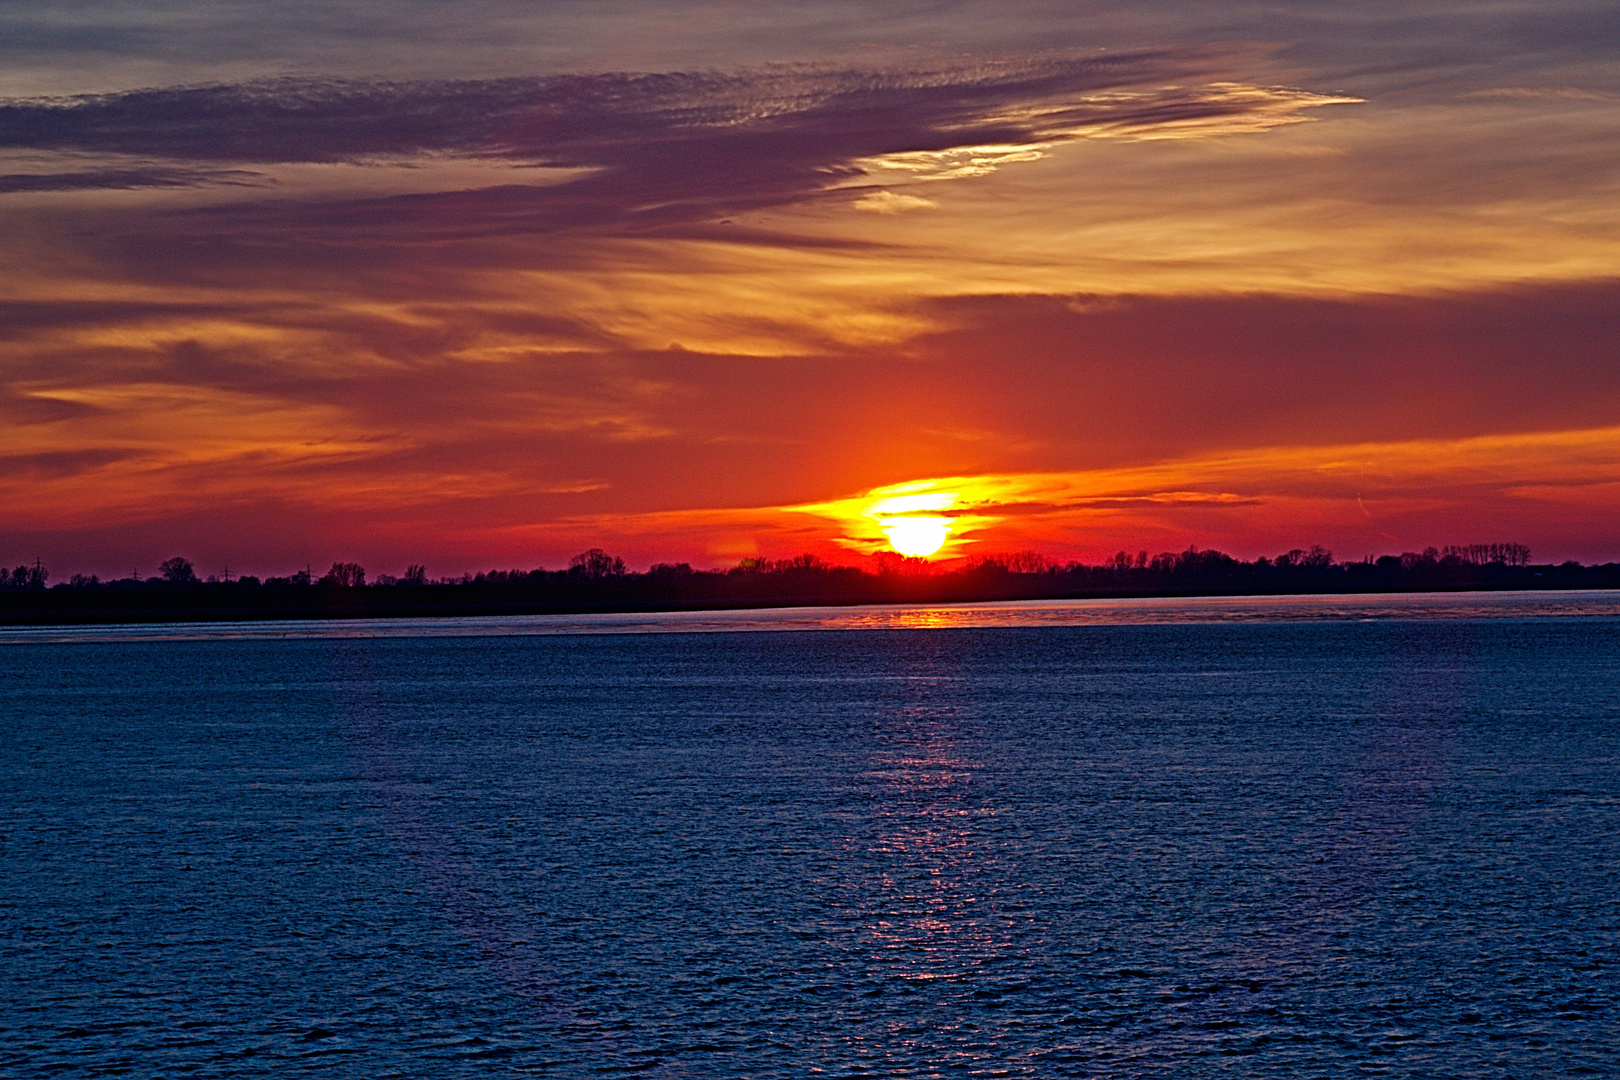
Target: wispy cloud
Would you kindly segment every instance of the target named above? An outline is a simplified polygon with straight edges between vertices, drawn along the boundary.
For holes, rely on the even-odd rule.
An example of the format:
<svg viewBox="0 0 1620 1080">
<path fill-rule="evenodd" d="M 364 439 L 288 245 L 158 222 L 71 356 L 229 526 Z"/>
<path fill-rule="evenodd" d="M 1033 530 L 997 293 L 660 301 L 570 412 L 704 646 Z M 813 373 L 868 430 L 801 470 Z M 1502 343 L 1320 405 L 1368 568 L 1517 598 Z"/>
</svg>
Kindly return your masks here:
<svg viewBox="0 0 1620 1080">
<path fill-rule="evenodd" d="M 1620 101 L 1620 93 L 1598 91 L 1576 87 L 1499 87 L 1468 92 L 1462 96 L 1471 99 L 1500 100 L 1608 103 Z"/>
<path fill-rule="evenodd" d="M 431 218 L 433 235 L 588 228 L 643 230 L 813 199 L 833 190 L 907 178 L 964 178 L 1036 156 L 1053 143 L 1093 137 L 1176 138 L 1257 131 L 1304 118 L 1306 110 L 1351 99 L 1280 87 L 1237 86 L 1217 78 L 1223 50 L 1187 49 L 1085 57 L 1053 57 L 886 71 L 783 67 L 726 72 L 581 75 L 452 82 L 373 82 L 321 79 L 282 79 L 247 84 L 168 88 L 0 104 L 0 151 L 117 156 L 117 165 L 0 176 L 0 192 L 276 182 L 277 167 L 313 164 L 388 167 L 456 159 L 509 165 L 507 176 L 484 172 L 462 191 L 378 198 L 373 190 L 348 199 L 332 193 L 303 209 L 304 221 L 331 230 L 360 230 L 376 243 L 382 226 L 419 227 Z M 535 166 L 578 171 L 570 180 L 534 184 Z M 291 212 L 284 193 L 262 212 L 282 225 Z M 252 225 L 241 208 L 230 211 L 238 228 Z"/>
<path fill-rule="evenodd" d="M 110 167 L 62 171 L 0 173 L 0 195 L 15 193 L 96 190 L 129 190 L 155 188 L 177 189 L 210 185 L 265 186 L 265 177 L 250 171 L 238 169 L 187 168 L 168 165 L 143 165 L 130 167 Z"/>
</svg>

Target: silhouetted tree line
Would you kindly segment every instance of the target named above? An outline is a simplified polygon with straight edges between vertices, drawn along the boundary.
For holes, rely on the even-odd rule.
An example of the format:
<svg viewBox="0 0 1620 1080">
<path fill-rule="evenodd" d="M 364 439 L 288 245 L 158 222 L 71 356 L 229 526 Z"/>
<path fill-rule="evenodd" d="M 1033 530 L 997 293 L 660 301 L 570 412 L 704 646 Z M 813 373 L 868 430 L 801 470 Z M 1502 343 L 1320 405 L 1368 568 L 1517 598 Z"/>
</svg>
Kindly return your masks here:
<svg viewBox="0 0 1620 1080">
<path fill-rule="evenodd" d="M 0 566 L 0 589 L 9 590 L 44 590 L 50 574 L 37 559 L 33 566 L 20 565 L 9 571 Z"/>
<path fill-rule="evenodd" d="M 0 620 L 12 623 L 663 610 L 829 604 L 1073 598 L 1527 589 L 1620 588 L 1620 564 L 1532 564 L 1523 544 L 1453 546 L 1340 563 L 1320 545 L 1247 562 L 1197 547 L 1157 554 L 1120 552 L 1102 564 L 1060 563 L 1032 550 L 990 555 L 948 568 L 892 554 L 877 557 L 872 569 L 835 565 L 809 554 L 781 560 L 746 559 L 728 570 L 698 570 L 686 563 L 660 563 L 643 572 L 629 571 L 623 559 L 595 547 L 574 557 L 564 569 L 499 570 L 430 580 L 424 565 L 412 564 L 401 577 L 382 573 L 371 580 L 358 562 L 336 562 L 319 578 L 309 569 L 262 580 L 252 575 L 199 577 L 192 561 L 178 556 L 161 563 L 155 575 L 104 580 L 80 574 L 48 588 L 49 573 L 41 563 L 0 572 Z"/>
</svg>

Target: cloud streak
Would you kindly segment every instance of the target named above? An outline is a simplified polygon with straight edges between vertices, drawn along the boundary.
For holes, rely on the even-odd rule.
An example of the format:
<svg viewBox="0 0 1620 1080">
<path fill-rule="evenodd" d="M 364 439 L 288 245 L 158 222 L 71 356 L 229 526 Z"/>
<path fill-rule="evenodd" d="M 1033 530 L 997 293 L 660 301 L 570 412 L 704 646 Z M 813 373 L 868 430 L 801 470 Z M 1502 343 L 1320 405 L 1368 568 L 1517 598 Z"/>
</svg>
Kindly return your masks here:
<svg viewBox="0 0 1620 1080">
<path fill-rule="evenodd" d="M 1305 119 L 1307 110 L 1348 100 L 1289 88 L 1237 86 L 1214 77 L 1228 50 L 1184 49 L 1089 57 L 1053 57 L 889 72 L 790 67 L 726 72 L 580 75 L 451 82 L 370 82 L 323 79 L 283 79 L 247 84 L 171 88 L 0 104 L 0 151 L 119 156 L 119 165 L 0 177 L 0 191 L 153 187 L 275 181 L 275 167 L 307 164 L 388 165 L 458 158 L 513 165 L 509 180 L 458 192 L 324 200 L 302 208 L 305 224 L 364 232 L 376 243 L 392 228 L 441 236 L 581 228 L 633 231 L 718 219 L 726 214 L 793 204 L 885 180 L 967 177 L 1037 155 L 1042 147 L 1083 138 L 1162 138 L 1252 132 Z M 573 180 L 535 185 L 523 169 L 579 169 Z M 282 200 L 265 204 L 261 224 L 282 226 L 297 213 Z M 228 210 L 237 228 L 250 227 L 252 210 Z"/>
</svg>

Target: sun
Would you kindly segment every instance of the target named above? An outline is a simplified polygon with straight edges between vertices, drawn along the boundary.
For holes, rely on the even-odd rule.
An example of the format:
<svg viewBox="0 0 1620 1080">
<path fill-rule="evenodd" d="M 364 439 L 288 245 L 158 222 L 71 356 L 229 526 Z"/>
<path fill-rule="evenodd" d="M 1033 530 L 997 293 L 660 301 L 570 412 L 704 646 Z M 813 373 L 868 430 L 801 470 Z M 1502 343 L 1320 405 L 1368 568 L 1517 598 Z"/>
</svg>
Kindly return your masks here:
<svg viewBox="0 0 1620 1080">
<path fill-rule="evenodd" d="M 934 554 L 942 547 L 951 529 L 951 520 L 943 517 L 925 516 L 891 518 L 883 524 L 882 528 L 894 550 L 902 555 L 910 557 L 924 557 Z"/>
</svg>

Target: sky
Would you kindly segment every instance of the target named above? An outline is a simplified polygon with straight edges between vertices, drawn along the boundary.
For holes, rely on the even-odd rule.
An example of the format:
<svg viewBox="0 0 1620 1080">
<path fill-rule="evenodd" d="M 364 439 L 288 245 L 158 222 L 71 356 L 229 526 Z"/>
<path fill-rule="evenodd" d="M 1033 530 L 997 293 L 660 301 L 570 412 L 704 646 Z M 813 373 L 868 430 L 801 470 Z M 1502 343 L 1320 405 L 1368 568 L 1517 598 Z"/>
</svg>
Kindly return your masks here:
<svg viewBox="0 0 1620 1080">
<path fill-rule="evenodd" d="M 1212 547 L 1246 559 L 1321 543 L 1343 560 L 1451 544 L 1525 542 L 1536 561 L 1620 559 L 1620 9 L 1607 0 L 1397 3 L 733 0 L 244 2 L 0 0 L 0 562 L 119 577 L 182 553 L 205 573 L 271 573 L 354 560 L 376 573 L 558 567 L 584 548 L 702 567 L 810 553 L 853 566 L 886 549 L 896 521 L 937 520 L 943 562 L 1024 549 L 1062 560 Z"/>
</svg>

